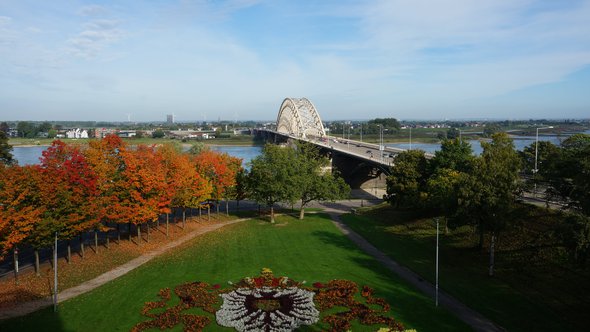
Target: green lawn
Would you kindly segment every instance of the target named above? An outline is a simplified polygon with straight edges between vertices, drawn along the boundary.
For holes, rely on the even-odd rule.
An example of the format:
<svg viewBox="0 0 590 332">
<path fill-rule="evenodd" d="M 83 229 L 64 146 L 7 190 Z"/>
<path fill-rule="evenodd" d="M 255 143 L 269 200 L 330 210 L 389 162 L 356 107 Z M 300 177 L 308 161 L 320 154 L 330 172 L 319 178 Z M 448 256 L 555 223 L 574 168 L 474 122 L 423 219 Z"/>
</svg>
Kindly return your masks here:
<svg viewBox="0 0 590 332">
<path fill-rule="evenodd" d="M 536 274 L 535 269 L 522 266 L 518 269 L 504 261 L 501 253 L 497 254 L 496 269 L 496 278 L 487 277 L 487 255 L 469 247 L 470 230 L 462 229 L 441 236 L 439 282 L 442 289 L 510 331 L 543 331 L 578 330 L 584 326 L 584 322 L 565 318 L 566 314 L 558 314 L 549 309 L 549 294 L 560 292 L 561 300 L 567 295 L 562 288 L 554 289 L 550 282 L 551 276 Z M 396 211 L 390 208 L 383 207 L 370 211 L 365 211 L 358 215 L 342 216 L 345 223 L 389 256 L 431 282 L 435 280 L 435 222 L 429 218 L 422 219 L 412 212 Z M 586 317 L 581 306 L 570 306 L 569 309 L 562 305 L 561 309 L 568 312 L 569 316 Z M 561 281 L 553 285 L 566 286 L 567 281 Z M 533 290 L 533 282 L 537 288 Z M 548 282 L 543 284 L 540 280 Z"/>
<path fill-rule="evenodd" d="M 49 308 L 25 317 L 0 323 L 1 331 L 125 331 L 146 318 L 139 315 L 144 302 L 157 300 L 157 294 L 160 289 L 196 280 L 227 285 L 227 281 L 237 281 L 246 276 L 258 276 L 262 267 L 271 268 L 276 275 L 284 275 L 311 284 L 317 281 L 324 282 L 334 279 L 349 279 L 361 285 L 369 285 L 376 290 L 375 296 L 384 298 L 391 304 L 393 316 L 408 327 L 421 331 L 469 331 L 470 329 L 442 308 L 435 308 L 432 299 L 427 298 L 390 273 L 373 259 L 362 252 L 334 227 L 326 215 L 309 215 L 302 222 L 291 216 L 280 216 L 276 225 L 256 219 L 229 226 L 196 239 L 169 253 L 164 255 L 118 279 L 91 292 L 60 304 L 59 312 L 55 314 Z M 206 331 L 232 331 L 212 323 Z M 319 331 L 323 326 L 316 326 L 312 328 L 301 329 L 307 331 Z M 367 331 L 367 327 L 355 326 L 353 331 Z"/>
</svg>

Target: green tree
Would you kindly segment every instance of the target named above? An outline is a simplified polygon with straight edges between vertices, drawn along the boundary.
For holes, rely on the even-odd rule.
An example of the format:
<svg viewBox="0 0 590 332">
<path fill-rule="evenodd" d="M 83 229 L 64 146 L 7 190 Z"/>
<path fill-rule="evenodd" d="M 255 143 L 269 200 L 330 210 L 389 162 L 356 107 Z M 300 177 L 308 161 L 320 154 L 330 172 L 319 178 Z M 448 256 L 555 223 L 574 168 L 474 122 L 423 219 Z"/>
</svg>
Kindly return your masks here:
<svg viewBox="0 0 590 332">
<path fill-rule="evenodd" d="M 46 121 L 38 125 L 37 132 L 50 132 L 48 131 L 52 129 L 52 124 Z"/>
<path fill-rule="evenodd" d="M 197 155 L 201 153 L 203 151 L 208 150 L 208 148 L 204 143 L 200 142 L 197 142 L 193 143 L 188 151 L 189 154 L 193 155 Z"/>
<path fill-rule="evenodd" d="M 565 218 L 559 233 L 562 242 L 570 255 L 572 260 L 583 267 L 586 263 L 590 254 L 590 217 L 577 213 L 569 213 Z"/>
<path fill-rule="evenodd" d="M 325 201 L 334 200 L 347 197 L 350 192 L 350 188 L 341 177 L 325 170 L 329 163 L 327 158 L 320 156 L 318 149 L 314 145 L 302 143 L 297 145 L 296 155 L 297 163 L 291 167 L 296 167 L 297 171 L 297 186 L 298 191 L 297 195 L 301 202 L 300 211 L 300 219 L 304 218 L 305 207 L 312 201 Z"/>
<path fill-rule="evenodd" d="M 551 172 L 549 161 L 552 160 L 559 159 L 559 147 L 548 141 L 539 141 L 537 152 L 537 166 L 539 170 L 539 178 L 543 178 Z M 535 167 L 535 142 L 524 148 L 523 151 L 519 151 L 519 155 L 521 159 L 523 167 L 523 171 L 527 174 L 533 174 Z"/>
<path fill-rule="evenodd" d="M 271 222 L 274 222 L 274 205 L 279 202 L 295 202 L 298 194 L 298 169 L 294 167 L 297 163 L 294 149 L 268 144 L 263 149 L 262 154 L 258 156 L 251 161 L 251 168 L 248 179 L 248 183 L 251 198 L 260 203 L 266 204 L 270 208 L 271 216 Z"/>
<path fill-rule="evenodd" d="M 556 153 L 551 156 L 548 161 L 547 172 L 546 176 L 551 184 L 550 193 L 551 195 L 560 197 L 568 202 L 570 208 L 581 212 L 587 216 L 590 216 L 590 135 L 584 134 L 574 134 L 562 143 L 560 153 Z"/>
<path fill-rule="evenodd" d="M 520 160 L 511 139 L 504 133 L 497 133 L 492 136 L 492 142 L 482 142 L 483 151 L 481 156 L 475 159 L 473 172 L 464 175 L 460 181 L 458 196 L 458 215 L 466 224 L 475 223 L 479 229 L 480 235 L 479 247 L 483 247 L 483 237 L 485 232 L 490 233 L 490 252 L 489 275 L 493 277 L 495 260 L 495 243 L 502 230 L 511 222 L 511 212 L 516 201 L 515 197 L 519 188 L 518 178 L 519 180 Z"/>
<path fill-rule="evenodd" d="M 13 148 L 12 147 L 8 142 L 8 138 L 5 132 L 4 131 L 0 131 L 0 163 L 1 163 L 5 165 L 11 165 L 16 163 L 11 152 Z"/>
<path fill-rule="evenodd" d="M 426 197 L 426 190 L 425 186 L 430 175 L 428 162 L 425 156 L 425 152 L 421 150 L 409 150 L 398 154 L 391 169 L 391 175 L 387 177 L 387 199 L 389 203 L 397 207 L 423 207 Z"/>
<path fill-rule="evenodd" d="M 162 129 L 158 129 L 152 132 L 152 138 L 163 138 L 165 135 L 164 131 Z"/>
<path fill-rule="evenodd" d="M 36 127 L 32 124 L 26 121 L 22 121 L 17 123 L 17 129 L 19 137 L 28 138 L 33 138 L 36 136 L 37 132 Z"/>
<path fill-rule="evenodd" d="M 1 122 L 0 125 L 0 131 L 4 132 L 5 134 L 9 134 L 8 133 L 10 129 L 9 125 L 5 122 Z"/>
<path fill-rule="evenodd" d="M 461 141 L 457 138 L 453 139 L 448 139 L 442 141 L 440 150 L 435 152 L 435 155 L 431 162 L 431 166 L 433 167 L 433 171 L 440 169 L 449 169 L 461 172 L 470 172 L 473 167 L 473 162 L 475 158 L 470 144 L 465 141 Z"/>
</svg>

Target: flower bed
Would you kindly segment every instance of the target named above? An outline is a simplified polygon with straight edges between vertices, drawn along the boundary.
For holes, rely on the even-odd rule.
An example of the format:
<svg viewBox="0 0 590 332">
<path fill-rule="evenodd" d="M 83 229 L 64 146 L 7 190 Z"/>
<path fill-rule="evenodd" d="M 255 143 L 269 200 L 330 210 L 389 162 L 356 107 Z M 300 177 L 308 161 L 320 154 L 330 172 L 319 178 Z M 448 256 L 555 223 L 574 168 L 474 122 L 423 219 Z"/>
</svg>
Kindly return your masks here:
<svg viewBox="0 0 590 332">
<path fill-rule="evenodd" d="M 132 331 L 141 331 L 151 328 L 167 329 L 182 324 L 185 331 L 200 331 L 212 321 L 209 316 L 183 313 L 190 308 L 200 308 L 207 313 L 214 314 L 217 324 L 227 327 L 232 327 L 239 332 L 260 331 L 292 331 L 301 326 L 317 324 L 320 319 L 320 313 L 336 307 L 348 309 L 323 316 L 322 322 L 329 324 L 329 331 L 348 331 L 351 327 L 351 323 L 356 320 L 363 325 L 374 326 L 368 329 L 376 330 L 385 326 L 388 331 L 404 331 L 403 325 L 391 317 L 384 316 L 391 308 L 385 300 L 373 297 L 373 289 L 365 285 L 360 291 L 361 301 L 356 299 L 359 289 L 356 283 L 346 280 L 332 280 L 327 283 L 315 282 L 311 288 L 286 277 L 275 277 L 270 269 L 263 269 L 260 276 L 244 278 L 227 289 L 222 289 L 218 284 L 212 285 L 202 282 L 185 283 L 174 288 L 174 293 L 181 299 L 177 305 L 167 308 L 167 303 L 171 298 L 170 289 L 166 288 L 159 291 L 160 300 L 155 302 L 146 302 L 141 314 L 152 319 L 135 325 Z M 379 305 L 379 310 L 370 309 L 369 305 Z"/>
</svg>

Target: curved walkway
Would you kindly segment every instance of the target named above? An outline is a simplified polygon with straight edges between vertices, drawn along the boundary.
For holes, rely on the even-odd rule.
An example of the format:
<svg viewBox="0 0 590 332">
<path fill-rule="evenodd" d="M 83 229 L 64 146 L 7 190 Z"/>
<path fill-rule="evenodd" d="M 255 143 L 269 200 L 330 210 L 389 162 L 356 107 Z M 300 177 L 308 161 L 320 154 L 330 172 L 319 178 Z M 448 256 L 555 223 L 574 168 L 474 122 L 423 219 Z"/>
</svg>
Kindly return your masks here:
<svg viewBox="0 0 590 332">
<path fill-rule="evenodd" d="M 340 209 L 327 206 L 325 211 L 329 214 L 337 228 L 350 239 L 360 248 L 367 253 L 372 256 L 387 268 L 414 286 L 423 293 L 433 298 L 435 297 L 435 287 L 417 274 L 393 260 L 379 250 L 358 234 L 352 230 L 341 221 L 340 214 L 350 212 Z M 505 332 L 506 330 L 449 295 L 439 290 L 439 304 L 470 326 L 476 331 L 489 332 Z"/>
<path fill-rule="evenodd" d="M 70 288 L 58 293 L 58 303 L 88 292 L 131 271 L 136 268 L 146 263 L 155 257 L 197 236 L 220 228 L 224 226 L 240 222 L 250 218 L 244 218 L 216 224 L 212 224 L 194 231 L 178 239 L 168 243 L 157 249 L 142 255 L 124 264 L 93 279 L 85 282 L 77 286 Z M 22 316 L 53 305 L 52 297 L 45 298 L 20 304 L 10 308 L 6 308 L 0 311 L 0 320 Z"/>
</svg>

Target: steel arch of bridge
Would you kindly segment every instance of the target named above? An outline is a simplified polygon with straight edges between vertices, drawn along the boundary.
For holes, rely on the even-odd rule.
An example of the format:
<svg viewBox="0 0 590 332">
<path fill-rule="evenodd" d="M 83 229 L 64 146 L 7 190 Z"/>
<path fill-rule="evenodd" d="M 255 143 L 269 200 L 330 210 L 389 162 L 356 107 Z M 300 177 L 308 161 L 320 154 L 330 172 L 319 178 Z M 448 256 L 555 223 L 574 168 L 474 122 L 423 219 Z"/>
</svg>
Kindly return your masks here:
<svg viewBox="0 0 590 332">
<path fill-rule="evenodd" d="M 306 98 L 285 98 L 281 105 L 277 119 L 277 132 L 304 138 L 311 136 L 321 137 L 325 136 L 325 131 L 320 117 L 314 105 Z"/>
</svg>

